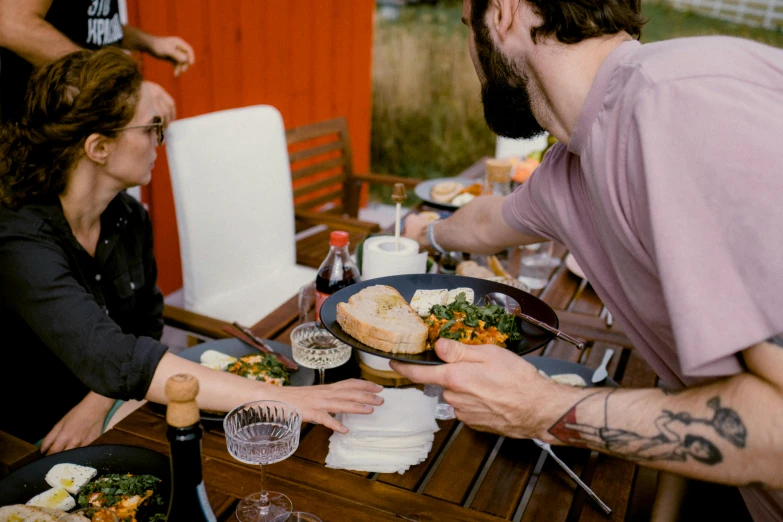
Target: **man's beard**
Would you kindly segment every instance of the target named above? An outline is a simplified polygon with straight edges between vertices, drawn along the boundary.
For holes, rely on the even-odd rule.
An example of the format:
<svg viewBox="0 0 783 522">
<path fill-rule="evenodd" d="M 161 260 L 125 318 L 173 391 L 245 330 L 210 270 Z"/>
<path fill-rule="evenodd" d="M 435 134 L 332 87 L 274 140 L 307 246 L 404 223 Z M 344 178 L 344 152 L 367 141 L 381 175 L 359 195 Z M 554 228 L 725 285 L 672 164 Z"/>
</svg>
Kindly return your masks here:
<svg viewBox="0 0 783 522">
<path fill-rule="evenodd" d="M 533 115 L 530 98 L 527 88 L 527 79 L 518 74 L 509 60 L 498 51 L 492 43 L 486 23 L 484 22 L 475 32 L 475 43 L 479 62 L 485 77 L 485 82 L 482 86 L 482 99 L 485 119 L 490 129 L 498 135 L 515 139 L 529 139 L 542 134 L 544 130 Z"/>
</svg>

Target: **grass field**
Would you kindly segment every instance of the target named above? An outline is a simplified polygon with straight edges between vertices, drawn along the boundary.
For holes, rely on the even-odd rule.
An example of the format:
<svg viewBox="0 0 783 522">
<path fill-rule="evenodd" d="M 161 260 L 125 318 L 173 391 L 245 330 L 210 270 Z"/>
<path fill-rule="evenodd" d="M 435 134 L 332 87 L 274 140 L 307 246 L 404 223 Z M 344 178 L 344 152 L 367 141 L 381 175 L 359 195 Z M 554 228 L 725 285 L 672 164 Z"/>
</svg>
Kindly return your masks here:
<svg viewBox="0 0 783 522">
<path fill-rule="evenodd" d="M 455 175 L 481 157 L 494 153 L 495 137 L 485 125 L 480 98 L 480 87 L 468 53 L 468 30 L 461 23 L 461 1 L 443 1 L 435 7 L 419 6 L 403 8 L 401 18 L 394 21 L 376 21 L 373 63 L 373 104 L 371 154 L 372 171 L 419 178 L 431 178 Z M 664 2 L 643 2 L 643 13 L 649 20 L 642 33 L 642 42 L 649 42 L 687 36 L 723 34 L 752 39 L 783 48 L 783 33 L 738 25 L 675 10 Z M 373 192 L 373 198 L 388 202 L 389 192 Z"/>
</svg>

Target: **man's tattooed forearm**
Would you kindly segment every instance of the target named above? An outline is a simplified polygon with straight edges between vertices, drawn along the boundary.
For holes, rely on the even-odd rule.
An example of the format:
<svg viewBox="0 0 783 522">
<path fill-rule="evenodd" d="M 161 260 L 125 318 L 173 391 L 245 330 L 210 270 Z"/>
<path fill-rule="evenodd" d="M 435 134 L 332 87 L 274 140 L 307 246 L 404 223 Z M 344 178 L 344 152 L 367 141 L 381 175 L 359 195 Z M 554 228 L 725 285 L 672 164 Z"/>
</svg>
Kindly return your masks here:
<svg viewBox="0 0 783 522">
<path fill-rule="evenodd" d="M 638 461 L 676 461 L 685 462 L 689 457 L 704 464 L 715 465 L 723 461 L 723 454 L 715 443 L 715 435 L 729 442 L 736 447 L 745 448 L 747 431 L 737 412 L 729 408 L 721 407 L 719 397 L 712 397 L 706 405 L 714 411 L 712 418 L 693 417 L 687 412 L 662 411 L 654 421 L 657 434 L 650 436 L 612 426 L 609 420 L 609 402 L 614 390 L 601 397 L 594 394 L 584 398 L 571 409 L 549 429 L 549 433 L 564 443 L 605 451 L 611 454 Z M 578 408 L 588 401 L 603 400 L 604 422 L 602 426 L 578 422 L 577 415 Z"/>
</svg>

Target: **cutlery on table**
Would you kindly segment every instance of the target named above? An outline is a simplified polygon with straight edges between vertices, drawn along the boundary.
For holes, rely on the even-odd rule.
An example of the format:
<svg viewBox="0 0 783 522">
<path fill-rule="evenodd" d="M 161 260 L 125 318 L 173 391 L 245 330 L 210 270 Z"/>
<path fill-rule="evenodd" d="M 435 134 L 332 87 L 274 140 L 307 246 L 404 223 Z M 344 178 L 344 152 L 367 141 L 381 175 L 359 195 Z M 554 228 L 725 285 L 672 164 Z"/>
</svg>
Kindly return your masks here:
<svg viewBox="0 0 783 522">
<path fill-rule="evenodd" d="M 553 451 L 550 444 L 537 439 L 531 439 L 537 446 L 547 452 L 564 471 L 596 502 L 607 515 L 612 514 L 612 509 L 606 504 L 580 479 L 578 475 L 569 468 Z"/>
<path fill-rule="evenodd" d="M 573 337 L 533 317 L 521 312 L 521 308 L 518 302 L 512 297 L 500 292 L 492 292 L 483 297 L 484 301 L 488 304 L 495 304 L 501 306 L 509 313 L 517 316 L 525 321 L 535 325 L 553 334 L 558 338 L 571 344 L 582 350 L 585 348 L 585 342 L 579 339 Z"/>
<path fill-rule="evenodd" d="M 591 378 L 591 383 L 598 383 L 606 379 L 608 376 L 607 366 L 612 357 L 615 352 L 611 349 L 607 349 L 605 353 L 602 361 L 600 365 L 594 372 Z"/>
<path fill-rule="evenodd" d="M 234 323 L 234 326 L 224 326 L 222 329 L 230 335 L 259 350 L 265 353 L 274 355 L 279 361 L 283 365 L 292 370 L 298 370 L 298 365 L 288 357 L 271 349 L 265 342 L 256 336 L 248 329 Z"/>
</svg>

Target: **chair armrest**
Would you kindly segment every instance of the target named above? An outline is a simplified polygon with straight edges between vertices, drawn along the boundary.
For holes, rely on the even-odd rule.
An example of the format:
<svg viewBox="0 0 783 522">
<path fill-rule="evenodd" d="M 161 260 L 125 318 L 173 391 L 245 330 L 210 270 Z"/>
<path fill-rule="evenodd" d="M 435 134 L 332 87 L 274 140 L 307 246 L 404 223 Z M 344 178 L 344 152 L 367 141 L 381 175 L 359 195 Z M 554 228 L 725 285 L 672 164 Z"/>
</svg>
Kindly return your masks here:
<svg viewBox="0 0 783 522">
<path fill-rule="evenodd" d="M 15 436 L 0 430 L 0 478 L 7 476 L 8 474 L 25 465 L 36 460 L 42 456 L 38 447 Z"/>
<path fill-rule="evenodd" d="M 380 226 L 376 223 L 364 221 L 348 217 L 325 213 L 296 210 L 295 215 L 296 219 L 315 225 L 326 225 L 333 228 L 343 229 L 347 231 L 370 233 L 380 232 Z"/>
<path fill-rule="evenodd" d="M 367 173 L 365 174 L 353 174 L 353 179 L 362 182 L 388 185 L 392 185 L 398 183 L 403 183 L 406 188 L 413 188 L 422 181 L 418 179 L 381 174 Z"/>
<path fill-rule="evenodd" d="M 164 324 L 176 328 L 196 334 L 215 339 L 231 337 L 221 329 L 225 326 L 232 326 L 227 322 L 169 305 L 165 305 L 163 313 Z"/>
</svg>

